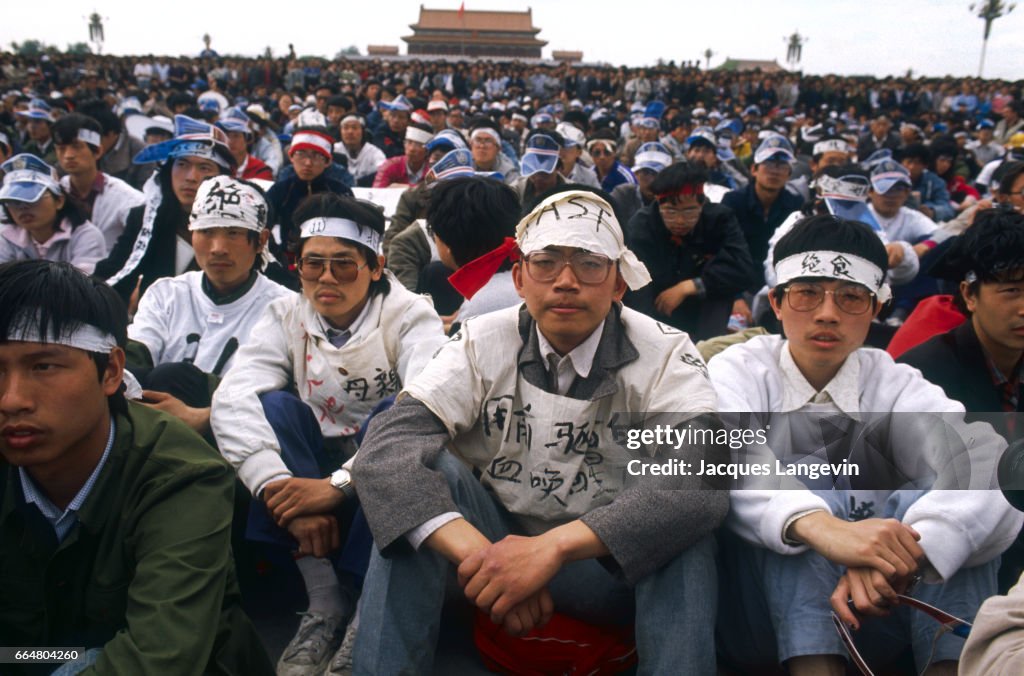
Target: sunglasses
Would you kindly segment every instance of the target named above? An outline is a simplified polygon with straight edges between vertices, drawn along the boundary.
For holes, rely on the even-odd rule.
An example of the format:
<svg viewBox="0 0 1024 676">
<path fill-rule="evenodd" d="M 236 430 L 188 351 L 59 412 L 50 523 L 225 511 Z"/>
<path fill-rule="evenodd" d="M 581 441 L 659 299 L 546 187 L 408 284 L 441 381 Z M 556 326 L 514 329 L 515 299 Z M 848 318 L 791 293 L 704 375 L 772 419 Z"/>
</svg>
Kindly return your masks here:
<svg viewBox="0 0 1024 676">
<path fill-rule="evenodd" d="M 350 283 L 356 280 L 360 270 L 367 266 L 367 263 L 360 264 L 352 258 L 328 258 L 309 256 L 299 257 L 297 266 L 300 278 L 307 281 L 318 281 L 322 276 L 325 269 L 329 265 L 332 277 L 339 283 Z"/>
<path fill-rule="evenodd" d="M 972 628 L 972 624 L 929 604 L 904 594 L 897 595 L 900 605 L 905 605 L 918 610 L 928 615 L 934 619 L 941 625 L 936 636 L 936 640 L 939 633 L 949 632 L 966 640 Z M 870 668 L 856 647 L 852 636 L 849 630 L 836 613 L 832 611 L 831 616 L 836 629 L 854 664 L 863 676 L 874 676 L 874 672 Z"/>
</svg>

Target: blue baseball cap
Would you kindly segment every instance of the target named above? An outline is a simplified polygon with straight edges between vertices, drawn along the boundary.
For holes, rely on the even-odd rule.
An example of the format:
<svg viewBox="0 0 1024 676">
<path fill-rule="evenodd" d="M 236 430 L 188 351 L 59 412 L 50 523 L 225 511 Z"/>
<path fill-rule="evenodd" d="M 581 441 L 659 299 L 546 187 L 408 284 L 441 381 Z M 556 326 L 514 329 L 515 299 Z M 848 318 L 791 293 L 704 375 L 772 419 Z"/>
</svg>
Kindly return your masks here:
<svg viewBox="0 0 1024 676">
<path fill-rule="evenodd" d="M 17 112 L 18 116 L 31 119 L 42 120 L 50 123 L 54 122 L 54 118 L 52 114 L 50 105 L 44 99 L 35 98 L 30 101 L 29 106 L 27 110 Z"/>
<path fill-rule="evenodd" d="M 768 161 L 778 161 L 793 162 L 795 158 L 792 146 L 786 138 L 780 135 L 774 134 L 764 139 L 757 149 L 754 154 L 754 164 L 761 164 Z"/>
<path fill-rule="evenodd" d="M 217 126 L 227 132 L 236 132 L 246 134 L 251 134 L 251 118 L 239 107 L 230 107 L 224 113 L 217 122 Z"/>
<path fill-rule="evenodd" d="M 436 149 L 441 148 L 447 148 L 448 150 L 463 149 L 467 149 L 468 147 L 463 136 L 459 132 L 452 129 L 443 129 L 434 136 L 425 146 L 428 152 L 432 152 Z"/>
<path fill-rule="evenodd" d="M 909 187 L 913 186 L 910 173 L 902 164 L 888 158 L 877 164 L 871 172 L 871 182 L 872 186 L 877 193 L 884 194 L 900 183 L 904 184 Z"/>
<path fill-rule="evenodd" d="M 458 148 L 447 153 L 430 168 L 429 172 L 437 182 L 461 176 L 475 176 L 471 151 L 466 148 Z"/>
<path fill-rule="evenodd" d="M 220 166 L 230 170 L 236 165 L 228 147 L 226 134 L 220 128 L 184 115 L 176 115 L 174 119 L 175 135 L 172 139 L 146 147 L 132 159 L 134 164 L 142 164 L 157 162 L 163 162 L 167 160 L 185 156 L 193 156 L 211 160 Z"/>
<path fill-rule="evenodd" d="M 705 144 L 717 149 L 717 139 L 712 129 L 706 126 L 702 126 L 694 129 L 691 134 L 687 139 L 687 144 L 691 146 L 698 144 Z"/>
<path fill-rule="evenodd" d="M 662 143 L 656 142 L 649 142 L 640 145 L 635 156 L 633 169 L 634 173 L 641 170 L 648 170 L 656 173 L 660 172 L 672 164 L 673 158 L 669 150 Z"/>
<path fill-rule="evenodd" d="M 412 112 L 413 106 L 409 99 L 403 95 L 400 95 L 390 102 L 382 102 L 378 105 L 382 108 L 389 111 Z"/>
<path fill-rule="evenodd" d="M 527 177 L 536 173 L 552 173 L 556 169 L 559 159 L 559 151 L 561 147 L 557 141 L 548 135 L 536 134 L 528 139 L 526 148 L 521 161 L 521 175 Z"/>
<path fill-rule="evenodd" d="M 36 156 L 28 153 L 21 153 L 9 159 L 0 166 L 0 170 L 4 172 L 3 184 L 0 188 L 0 201 L 16 201 L 28 203 L 34 203 L 40 199 L 45 191 L 49 190 L 55 195 L 61 194 L 57 172 L 54 168 Z"/>
</svg>

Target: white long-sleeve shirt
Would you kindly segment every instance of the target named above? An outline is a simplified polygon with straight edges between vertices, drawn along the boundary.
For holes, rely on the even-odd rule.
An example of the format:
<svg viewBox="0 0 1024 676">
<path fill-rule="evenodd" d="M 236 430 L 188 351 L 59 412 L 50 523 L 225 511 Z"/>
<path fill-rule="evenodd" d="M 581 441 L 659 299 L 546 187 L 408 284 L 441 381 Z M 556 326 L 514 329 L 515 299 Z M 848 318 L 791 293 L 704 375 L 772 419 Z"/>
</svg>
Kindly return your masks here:
<svg viewBox="0 0 1024 676">
<path fill-rule="evenodd" d="M 928 445 L 928 436 L 913 428 L 911 414 L 942 414 L 941 421 L 953 427 L 967 447 L 971 462 L 970 487 L 985 485 L 985 490 L 933 490 L 920 497 L 905 514 L 903 521 L 921 534 L 920 544 L 932 567 L 924 572 L 927 581 L 947 580 L 961 568 L 979 565 L 1001 554 L 1014 540 L 1024 521 L 1024 515 L 1013 509 L 998 490 L 988 490 L 999 455 L 1007 443 L 985 423 L 964 423 L 962 404 L 947 398 L 941 388 L 926 381 L 918 370 L 896 362 L 884 351 L 864 347 L 851 354 L 835 377 L 820 393 L 809 385 L 792 362 L 787 341 L 779 336 L 761 336 L 729 348 L 710 360 L 708 367 L 723 412 L 762 412 L 766 414 L 829 409 L 852 418 L 863 412 L 908 414 L 908 418 L 894 418 L 893 452 L 897 462 L 903 466 L 930 467 L 942 474 L 943 444 Z M 808 548 L 784 539 L 785 527 L 801 514 L 829 509 L 827 502 L 809 490 L 733 490 L 727 525 L 745 540 L 783 554 L 797 554 Z M 804 449 L 776 449 L 779 458 Z"/>
<path fill-rule="evenodd" d="M 419 373 L 445 340 L 441 322 L 428 299 L 406 290 L 392 274 L 385 272 L 391 282 L 389 294 L 370 297 L 364 318 L 342 347 L 333 346 L 316 311 L 302 295 L 274 300 L 250 333 L 250 340 L 236 353 L 236 362 L 243 366 L 230 370 L 214 394 L 210 422 L 222 454 L 235 467 L 242 482 L 256 495 L 268 482 L 291 475 L 280 455 L 278 440 L 265 415 L 258 395 L 293 385 L 301 399 L 314 410 L 325 438 L 355 435 L 368 414 L 381 399 L 396 393 L 411 377 Z"/>
</svg>

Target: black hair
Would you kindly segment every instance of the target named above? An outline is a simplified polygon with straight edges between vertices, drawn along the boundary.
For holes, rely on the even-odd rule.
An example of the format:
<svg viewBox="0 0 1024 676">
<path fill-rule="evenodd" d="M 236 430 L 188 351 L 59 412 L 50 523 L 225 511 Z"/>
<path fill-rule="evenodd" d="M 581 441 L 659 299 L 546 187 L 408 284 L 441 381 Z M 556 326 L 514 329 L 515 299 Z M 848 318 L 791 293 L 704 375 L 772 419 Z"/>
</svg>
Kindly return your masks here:
<svg viewBox="0 0 1024 676">
<path fill-rule="evenodd" d="M 102 136 L 102 129 L 99 123 L 93 118 L 77 113 L 72 113 L 62 117 L 55 122 L 51 130 L 55 145 L 72 144 L 77 138 L 79 130 L 84 129 L 92 131 Z M 100 146 L 92 146 L 98 151 Z"/>
<path fill-rule="evenodd" d="M 570 110 L 565 113 L 562 118 L 562 121 L 572 124 L 578 128 L 585 129 L 589 121 L 586 114 L 578 110 Z"/>
<path fill-rule="evenodd" d="M 606 140 L 613 141 L 612 146 L 616 148 L 618 139 L 617 134 L 609 128 L 602 128 L 596 130 L 587 141 L 598 140 Z"/>
<path fill-rule="evenodd" d="M 299 224 L 316 217 L 349 219 L 362 226 L 369 227 L 383 237 L 385 229 L 385 218 L 382 210 L 372 203 L 349 196 L 330 192 L 323 192 L 308 196 L 299 203 L 293 214 L 293 222 Z M 379 266 L 378 256 L 377 252 L 361 244 L 355 244 L 356 248 L 362 253 L 369 269 L 374 272 Z M 370 283 L 369 296 L 386 295 L 390 290 L 390 282 L 383 274 L 380 279 Z M 293 252 L 300 257 L 305 240 L 300 238 L 290 246 Z"/>
<path fill-rule="evenodd" d="M 965 280 L 968 273 L 973 273 L 974 278 L 968 282 L 967 295 L 976 295 L 981 284 L 1024 281 L 1024 216 L 1011 208 L 998 207 L 977 212 L 972 226 L 956 239 L 940 260 L 929 270 L 929 274 L 957 282 Z M 970 313 L 960 292 L 956 291 L 953 295 L 955 306 L 968 317 Z"/>
<path fill-rule="evenodd" d="M 654 194 L 671 193 L 679 190 L 685 186 L 703 186 L 708 179 L 708 175 L 706 169 L 693 163 L 685 162 L 677 162 L 659 172 L 650 185 L 650 189 Z M 703 198 L 698 200 L 703 204 Z"/>
<path fill-rule="evenodd" d="M 64 204 L 56 213 L 54 224 L 55 232 L 65 218 L 67 219 L 73 231 L 89 220 L 86 214 L 75 202 L 71 200 L 66 192 L 60 187 L 60 196 L 64 197 Z M 3 202 L 3 211 L 8 221 L 12 223 L 15 222 L 6 202 Z M 56 199 L 58 196 L 51 192 L 49 193 Z"/>
<path fill-rule="evenodd" d="M 1020 161 L 1011 161 L 1009 162 L 1003 162 L 997 170 L 999 176 L 993 175 L 993 180 L 998 180 L 997 194 L 1009 196 L 1012 190 L 1013 185 L 1016 181 L 1024 172 L 1024 162 Z"/>
<path fill-rule="evenodd" d="M 773 266 L 791 256 L 814 251 L 831 251 L 859 256 L 867 260 L 884 272 L 888 269 L 888 255 L 886 249 L 878 235 L 867 225 L 858 221 L 844 219 L 831 215 L 813 215 L 800 220 L 776 244 L 773 255 Z M 786 285 L 782 284 L 772 289 L 776 299 L 780 299 Z"/>
<path fill-rule="evenodd" d="M 330 107 L 337 107 L 342 108 L 347 111 L 352 110 L 354 106 L 350 98 L 343 95 L 334 95 L 327 99 L 327 105 Z"/>
<path fill-rule="evenodd" d="M 121 298 L 105 281 L 89 277 L 70 264 L 37 259 L 0 263 L 0 342 L 7 342 L 9 334 L 21 328 L 26 314 L 38 321 L 37 331 L 44 338 L 51 335 L 61 336 L 86 324 L 94 326 L 112 335 L 119 347 L 124 348 L 127 343 L 127 310 Z M 111 414 L 127 414 L 127 403 L 121 390 L 107 398 Z M 96 366 L 101 381 L 109 361 L 109 355 L 89 352 Z"/>
<path fill-rule="evenodd" d="M 81 103 L 78 108 L 78 112 L 94 119 L 100 125 L 103 135 L 110 133 L 115 133 L 120 134 L 122 130 L 122 124 L 120 120 L 104 101 L 94 99 Z"/>
<path fill-rule="evenodd" d="M 483 115 L 477 115 L 470 119 L 468 125 L 467 125 L 471 133 L 478 128 L 488 128 L 500 133 L 501 130 L 499 126 L 494 120 L 487 116 Z"/>
<path fill-rule="evenodd" d="M 500 181 L 483 177 L 460 177 L 438 182 L 432 187 L 427 214 L 427 222 L 430 228 L 450 249 L 455 262 L 460 267 L 500 246 L 505 238 L 514 236 L 515 228 L 519 218 L 519 200 L 515 191 Z"/>
<path fill-rule="evenodd" d="M 530 130 L 525 139 L 528 142 L 533 137 L 539 135 L 547 136 L 556 142 L 560 148 L 565 148 L 565 140 L 561 133 L 554 130 L 547 130 L 539 128 Z"/>
<path fill-rule="evenodd" d="M 924 145 L 920 143 L 913 143 L 907 145 L 898 151 L 898 160 L 902 161 L 906 159 L 915 159 L 919 160 L 926 165 L 930 163 L 932 155 L 928 148 Z"/>
</svg>

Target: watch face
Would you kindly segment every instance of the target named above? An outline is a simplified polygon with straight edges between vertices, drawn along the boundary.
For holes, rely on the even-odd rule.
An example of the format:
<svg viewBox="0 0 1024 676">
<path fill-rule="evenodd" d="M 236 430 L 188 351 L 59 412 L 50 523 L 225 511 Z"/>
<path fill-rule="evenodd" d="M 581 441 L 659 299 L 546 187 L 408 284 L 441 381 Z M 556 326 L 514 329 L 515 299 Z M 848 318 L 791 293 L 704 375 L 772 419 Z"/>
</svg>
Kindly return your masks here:
<svg viewBox="0 0 1024 676">
<path fill-rule="evenodd" d="M 351 475 L 347 470 L 341 469 L 331 474 L 330 481 L 331 485 L 336 488 L 341 489 L 346 486 L 351 482 Z"/>
</svg>

